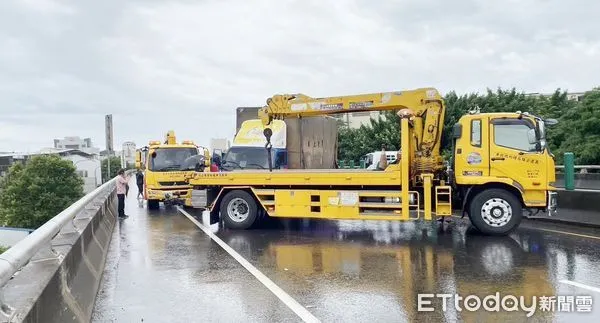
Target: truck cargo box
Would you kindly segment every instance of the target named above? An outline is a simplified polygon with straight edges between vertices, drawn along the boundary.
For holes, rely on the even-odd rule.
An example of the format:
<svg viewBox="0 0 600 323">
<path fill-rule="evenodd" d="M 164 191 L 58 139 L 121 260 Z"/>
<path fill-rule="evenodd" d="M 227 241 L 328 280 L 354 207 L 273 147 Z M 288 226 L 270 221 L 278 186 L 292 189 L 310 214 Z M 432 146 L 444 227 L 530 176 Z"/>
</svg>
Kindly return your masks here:
<svg viewBox="0 0 600 323">
<path fill-rule="evenodd" d="M 337 120 L 331 117 L 320 117 L 307 117 L 299 119 L 286 119 L 287 131 L 288 168 L 293 169 L 331 169 L 336 168 L 337 152 L 337 137 L 338 129 Z"/>
</svg>

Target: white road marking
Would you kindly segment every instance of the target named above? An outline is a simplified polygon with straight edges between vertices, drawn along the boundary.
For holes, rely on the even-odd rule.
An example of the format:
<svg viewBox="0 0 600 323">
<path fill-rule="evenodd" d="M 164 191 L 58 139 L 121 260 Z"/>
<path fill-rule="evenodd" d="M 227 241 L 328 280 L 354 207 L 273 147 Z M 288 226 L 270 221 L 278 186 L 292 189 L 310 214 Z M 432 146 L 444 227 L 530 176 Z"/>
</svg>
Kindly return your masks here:
<svg viewBox="0 0 600 323">
<path fill-rule="evenodd" d="M 600 293 L 600 288 L 595 287 L 580 283 L 574 282 L 575 281 L 563 280 L 558 281 L 561 283 L 567 284 L 585 289 L 596 292 Z"/>
<path fill-rule="evenodd" d="M 235 259 L 264 285 L 305 322 L 321 322 L 317 318 L 299 303 L 261 272 L 251 264 L 244 258 L 212 232 L 209 227 L 206 226 L 198 221 L 186 211 L 179 207 L 177 209 L 206 234 L 218 244 Z"/>
</svg>

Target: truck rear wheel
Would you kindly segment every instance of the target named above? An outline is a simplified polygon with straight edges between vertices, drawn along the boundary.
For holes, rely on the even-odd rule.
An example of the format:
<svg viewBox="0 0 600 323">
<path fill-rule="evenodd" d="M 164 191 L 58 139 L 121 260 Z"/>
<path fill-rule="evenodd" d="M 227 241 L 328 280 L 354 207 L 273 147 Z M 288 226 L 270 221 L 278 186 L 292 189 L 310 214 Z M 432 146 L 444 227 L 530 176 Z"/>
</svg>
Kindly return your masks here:
<svg viewBox="0 0 600 323">
<path fill-rule="evenodd" d="M 257 217 L 258 209 L 256 202 L 252 196 L 252 195 L 245 191 L 241 190 L 235 190 L 226 194 L 221 202 L 220 209 L 221 216 L 227 227 L 234 229 L 248 229 L 253 225 Z"/>
<path fill-rule="evenodd" d="M 483 233 L 489 235 L 506 235 L 513 231 L 520 224 L 522 217 L 522 208 L 520 203 L 516 197 L 511 192 L 501 189 L 488 189 L 479 193 L 472 199 L 469 209 L 469 216 L 473 226 Z"/>
<path fill-rule="evenodd" d="M 147 201 L 147 206 L 149 210 L 155 210 L 159 209 L 159 200 L 156 200 L 152 199 Z"/>
</svg>

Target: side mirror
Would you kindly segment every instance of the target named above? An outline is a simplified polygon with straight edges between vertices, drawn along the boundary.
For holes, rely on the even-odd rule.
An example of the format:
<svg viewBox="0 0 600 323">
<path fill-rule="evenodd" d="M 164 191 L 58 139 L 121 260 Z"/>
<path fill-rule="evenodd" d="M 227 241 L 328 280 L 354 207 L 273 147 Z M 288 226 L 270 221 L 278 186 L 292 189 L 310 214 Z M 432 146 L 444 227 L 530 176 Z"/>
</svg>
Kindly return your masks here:
<svg viewBox="0 0 600 323">
<path fill-rule="evenodd" d="M 546 125 L 550 126 L 558 124 L 558 120 L 556 119 L 551 118 L 549 119 L 545 119 L 544 121 Z"/>
<path fill-rule="evenodd" d="M 151 158 L 156 158 L 157 155 L 155 151 L 153 153 L 152 151 Z"/>
<path fill-rule="evenodd" d="M 529 144 L 536 144 L 538 141 L 535 129 L 531 129 L 527 132 Z"/>
<path fill-rule="evenodd" d="M 452 133 L 452 137 L 453 139 L 457 139 L 461 138 L 462 132 L 462 125 L 458 123 L 457 123 L 453 126 Z"/>
</svg>

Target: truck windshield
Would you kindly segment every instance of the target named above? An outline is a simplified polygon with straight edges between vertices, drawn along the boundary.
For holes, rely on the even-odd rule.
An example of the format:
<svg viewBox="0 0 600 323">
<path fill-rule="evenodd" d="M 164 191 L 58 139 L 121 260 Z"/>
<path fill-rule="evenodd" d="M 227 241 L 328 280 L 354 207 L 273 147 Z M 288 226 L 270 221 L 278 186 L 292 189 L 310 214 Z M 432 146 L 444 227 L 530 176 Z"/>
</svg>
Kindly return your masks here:
<svg viewBox="0 0 600 323">
<path fill-rule="evenodd" d="M 234 169 L 268 169 L 267 149 L 260 147 L 231 147 L 225 157 L 222 167 L 229 170 Z M 274 150 L 272 150 L 272 159 L 274 158 L 275 154 Z"/>
<path fill-rule="evenodd" d="M 154 150 L 155 156 L 150 158 L 148 168 L 152 171 L 171 171 L 184 170 L 185 162 L 189 157 L 199 154 L 197 148 L 158 148 Z"/>
</svg>

